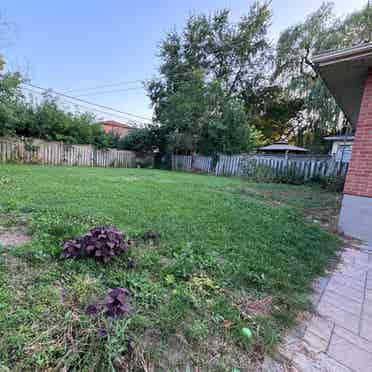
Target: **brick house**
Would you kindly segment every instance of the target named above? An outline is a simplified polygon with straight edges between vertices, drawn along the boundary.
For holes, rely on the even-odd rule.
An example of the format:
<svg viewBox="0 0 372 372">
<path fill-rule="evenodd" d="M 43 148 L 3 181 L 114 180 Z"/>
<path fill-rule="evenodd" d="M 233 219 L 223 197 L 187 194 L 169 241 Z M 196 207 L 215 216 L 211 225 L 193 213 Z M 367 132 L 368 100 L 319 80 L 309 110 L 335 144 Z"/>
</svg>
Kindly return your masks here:
<svg viewBox="0 0 372 372">
<path fill-rule="evenodd" d="M 101 123 L 103 127 L 103 129 L 105 133 L 109 133 L 111 132 L 120 136 L 120 137 L 124 137 L 130 133 L 132 131 L 137 129 L 126 124 L 111 120 L 107 120 L 109 121 L 104 121 Z"/>
<path fill-rule="evenodd" d="M 339 230 L 349 235 L 372 243 L 372 42 L 362 45 L 326 53 L 314 57 L 313 61 L 321 77 L 354 128 L 355 133 L 348 173 L 346 180 L 339 223 Z"/>
</svg>

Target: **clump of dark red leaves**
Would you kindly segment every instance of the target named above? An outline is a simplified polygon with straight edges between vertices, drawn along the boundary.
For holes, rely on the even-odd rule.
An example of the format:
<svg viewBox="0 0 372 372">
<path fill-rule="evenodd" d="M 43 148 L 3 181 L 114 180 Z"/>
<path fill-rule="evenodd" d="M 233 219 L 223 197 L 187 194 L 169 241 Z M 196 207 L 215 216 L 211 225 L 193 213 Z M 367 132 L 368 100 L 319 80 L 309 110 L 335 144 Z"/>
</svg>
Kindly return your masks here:
<svg viewBox="0 0 372 372">
<path fill-rule="evenodd" d="M 113 318 L 119 318 L 125 316 L 129 313 L 129 291 L 125 288 L 114 288 L 108 290 L 105 300 L 104 304 L 91 304 L 87 306 L 86 310 L 86 314 L 92 317 L 97 317 L 103 309 L 106 316 Z"/>
<path fill-rule="evenodd" d="M 134 260 L 130 258 L 129 258 L 127 262 L 127 269 L 134 269 L 136 266 L 136 264 Z"/>
<path fill-rule="evenodd" d="M 150 230 L 146 232 L 145 232 L 143 236 L 143 239 L 146 241 L 158 242 L 160 240 L 160 236 L 159 232 L 158 232 L 154 230 Z"/>
<path fill-rule="evenodd" d="M 87 256 L 87 253 L 85 249 L 83 249 L 82 245 L 81 238 L 76 239 L 68 241 L 64 244 L 62 256 L 64 258 L 81 258 Z"/>
<path fill-rule="evenodd" d="M 102 306 L 99 304 L 91 304 L 87 306 L 86 310 L 86 314 L 92 317 L 94 317 L 98 316 L 98 315 L 102 309 Z"/>
<path fill-rule="evenodd" d="M 115 288 L 109 290 L 105 300 L 105 304 L 106 314 L 107 316 L 115 318 L 122 317 L 128 314 L 129 310 L 129 291 L 124 288 Z"/>
<path fill-rule="evenodd" d="M 113 227 L 104 227 L 96 227 L 90 230 L 88 233 L 77 239 L 68 241 L 64 244 L 62 256 L 64 258 L 71 258 L 92 257 L 96 260 L 105 263 L 109 262 L 113 257 L 128 250 L 129 245 L 125 238 L 124 234 Z"/>
</svg>

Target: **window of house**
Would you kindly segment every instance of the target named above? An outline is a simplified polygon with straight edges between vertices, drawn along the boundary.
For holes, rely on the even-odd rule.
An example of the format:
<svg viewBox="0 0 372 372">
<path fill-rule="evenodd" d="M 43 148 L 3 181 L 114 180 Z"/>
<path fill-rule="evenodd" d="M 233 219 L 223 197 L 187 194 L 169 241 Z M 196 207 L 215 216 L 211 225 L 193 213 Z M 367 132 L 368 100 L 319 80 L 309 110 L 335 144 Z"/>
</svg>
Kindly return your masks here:
<svg viewBox="0 0 372 372">
<path fill-rule="evenodd" d="M 337 157 L 337 161 L 349 162 L 351 157 L 352 145 L 350 144 L 341 144 L 338 146 Z"/>
</svg>

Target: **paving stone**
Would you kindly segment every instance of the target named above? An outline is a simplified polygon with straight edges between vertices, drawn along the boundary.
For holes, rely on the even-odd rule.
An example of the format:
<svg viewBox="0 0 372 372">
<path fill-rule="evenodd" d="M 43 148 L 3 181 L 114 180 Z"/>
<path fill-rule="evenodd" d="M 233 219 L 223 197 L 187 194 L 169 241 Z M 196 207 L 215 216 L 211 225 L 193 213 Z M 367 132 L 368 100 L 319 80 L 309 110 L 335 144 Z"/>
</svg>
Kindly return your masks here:
<svg viewBox="0 0 372 372">
<path fill-rule="evenodd" d="M 345 297 L 356 301 L 361 302 L 364 300 L 365 295 L 363 290 L 360 286 L 360 289 L 356 289 L 356 287 L 352 287 L 350 286 L 344 285 L 337 279 L 335 279 L 328 284 L 327 289 L 331 290 Z M 371 298 L 372 296 L 372 291 L 371 293 Z"/>
<path fill-rule="evenodd" d="M 372 247 L 371 249 L 371 246 L 366 243 L 367 244 L 362 244 L 364 243 L 360 244 L 359 245 L 359 249 L 361 249 L 363 251 L 371 251 Z"/>
<path fill-rule="evenodd" d="M 321 299 L 322 293 L 317 292 L 313 292 L 310 297 L 310 300 L 311 302 L 315 307 L 318 306 L 319 303 Z"/>
<path fill-rule="evenodd" d="M 309 322 L 306 331 L 316 335 L 324 340 L 328 343 L 329 340 L 333 329 L 334 328 L 334 324 L 333 322 L 322 317 L 314 315 L 312 318 Z"/>
<path fill-rule="evenodd" d="M 328 340 L 320 337 L 317 335 L 308 330 L 307 330 L 303 339 L 303 340 L 306 344 L 306 349 L 309 351 L 317 353 L 322 352 L 326 352 L 328 345 Z"/>
<path fill-rule="evenodd" d="M 289 361 L 293 361 L 292 360 L 294 356 L 298 351 L 303 349 L 303 341 L 300 339 L 294 340 L 296 341 L 290 340 L 292 341 L 288 343 L 284 342 L 278 347 L 278 351 L 281 357 L 283 357 Z"/>
<path fill-rule="evenodd" d="M 372 275 L 369 275 L 369 277 L 366 283 L 366 287 L 368 290 L 372 290 L 372 279 L 371 277 Z"/>
<path fill-rule="evenodd" d="M 333 358 L 344 365 L 352 369 L 357 372 L 364 372 L 372 370 L 372 354 L 352 343 L 348 340 L 336 334 L 333 334 L 329 347 L 328 354 Z"/>
<path fill-rule="evenodd" d="M 361 325 L 360 336 L 372 342 L 372 318 L 368 316 L 363 316 L 362 320 L 361 321 Z"/>
<path fill-rule="evenodd" d="M 370 301 L 372 301 L 372 290 L 370 290 L 366 289 L 365 294 L 365 300 Z"/>
<path fill-rule="evenodd" d="M 366 297 L 363 307 L 363 315 L 372 318 L 372 300 L 368 300 Z M 371 321 L 372 323 L 372 320 Z"/>
<path fill-rule="evenodd" d="M 282 343 L 284 345 L 289 345 L 296 342 L 301 341 L 305 333 L 306 329 L 306 324 L 304 323 L 302 323 L 296 326 L 287 333 L 284 337 Z"/>
<path fill-rule="evenodd" d="M 309 355 L 305 353 L 296 353 L 292 361 L 296 371 L 307 372 L 353 372 L 352 370 L 336 361 L 328 355 L 324 353 L 320 353 L 313 355 Z"/>
<path fill-rule="evenodd" d="M 363 299 L 364 295 L 364 283 L 360 282 L 354 282 L 354 281 L 347 278 L 341 277 L 333 277 L 329 282 L 327 288 L 329 288 L 336 291 L 344 293 L 346 289 L 346 291 L 357 292 L 353 297 L 355 297 L 361 300 Z"/>
<path fill-rule="evenodd" d="M 357 255 L 355 257 L 355 264 L 360 265 L 368 264 L 370 263 L 368 253 L 366 252 L 362 252 L 362 251 Z"/>
<path fill-rule="evenodd" d="M 334 273 L 333 277 L 336 278 L 353 280 L 355 282 L 360 282 L 355 284 L 360 284 L 364 285 L 366 277 L 366 274 L 367 270 L 365 269 L 361 269 L 357 271 L 348 268 L 348 269 L 339 270 Z"/>
<path fill-rule="evenodd" d="M 337 326 L 335 326 L 333 333 L 333 334 L 343 338 L 360 348 L 372 354 L 372 343 L 365 339 L 341 327 Z"/>
<path fill-rule="evenodd" d="M 313 283 L 312 289 L 313 287 L 313 291 L 321 293 L 322 292 L 323 292 L 327 285 L 330 279 L 329 277 L 322 277 L 318 279 Z"/>
<path fill-rule="evenodd" d="M 345 289 L 353 291 L 353 290 L 356 291 L 360 292 L 358 297 L 363 297 L 364 291 L 366 287 L 366 282 L 365 278 L 361 281 L 353 279 L 354 278 L 344 276 L 342 275 L 335 274 L 331 281 L 330 280 L 329 285 L 336 287 L 339 287 L 339 289 L 344 291 Z"/>
<path fill-rule="evenodd" d="M 353 252 L 346 251 L 342 253 L 341 258 L 341 263 L 354 263 L 355 261 L 355 257 Z"/>
<path fill-rule="evenodd" d="M 366 272 L 369 270 L 369 265 L 367 268 L 366 266 L 352 265 L 353 266 L 347 265 L 349 266 L 338 266 L 336 270 L 334 272 L 332 276 L 338 275 L 342 275 L 352 279 L 360 281 L 364 281 Z"/>
<path fill-rule="evenodd" d="M 346 249 L 342 254 L 342 259 L 334 273 L 330 277 L 320 279 L 314 283 L 312 299 L 319 315 L 313 317 L 307 322 L 302 322 L 308 326 L 302 338 L 300 334 L 293 335 L 290 344 L 281 345 L 282 352 L 291 362 L 295 371 L 312 372 L 372 372 L 372 254 L 354 249 Z"/>
<path fill-rule="evenodd" d="M 335 324 L 345 328 L 357 334 L 359 329 L 359 317 L 351 313 L 337 307 L 333 304 L 327 302 L 322 299 L 318 306 L 317 310 L 319 314 L 329 320 L 333 321 Z"/>
<path fill-rule="evenodd" d="M 327 289 L 324 293 L 322 298 L 321 301 L 324 301 L 338 307 L 339 308 L 349 312 L 359 317 L 362 309 L 362 304 L 363 302 L 361 300 L 351 299 L 345 296 L 331 290 L 332 289 Z"/>
</svg>

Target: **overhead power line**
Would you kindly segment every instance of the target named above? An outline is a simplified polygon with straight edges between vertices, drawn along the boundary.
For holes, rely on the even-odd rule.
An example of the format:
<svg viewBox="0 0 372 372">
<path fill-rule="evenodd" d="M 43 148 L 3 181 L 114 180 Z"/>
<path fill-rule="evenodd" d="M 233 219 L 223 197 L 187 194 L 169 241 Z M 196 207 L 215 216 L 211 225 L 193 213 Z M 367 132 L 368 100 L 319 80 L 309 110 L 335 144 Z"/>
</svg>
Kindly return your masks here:
<svg viewBox="0 0 372 372">
<path fill-rule="evenodd" d="M 64 93 L 78 92 L 82 92 L 99 89 L 107 88 L 125 85 L 138 83 L 142 83 L 142 80 L 133 80 L 131 81 L 125 81 L 100 85 L 90 87 L 86 88 L 69 89 L 63 90 L 61 91 Z"/>
<path fill-rule="evenodd" d="M 52 89 L 48 89 L 35 85 L 35 84 L 23 82 L 22 84 L 34 88 L 41 90 L 45 92 L 50 92 L 56 95 L 69 99 L 93 106 L 98 107 L 102 109 L 108 110 L 122 114 L 151 122 L 152 122 L 152 119 L 139 115 L 130 113 L 114 108 L 104 105 L 99 104 L 83 99 L 69 95 L 56 91 Z"/>
<path fill-rule="evenodd" d="M 108 94 L 124 92 L 138 90 L 143 90 L 143 87 L 139 88 L 133 87 L 134 88 L 118 89 L 106 91 L 103 91 L 93 92 L 85 94 L 80 94 L 79 97 L 92 96 L 100 95 L 104 94 Z"/>
<path fill-rule="evenodd" d="M 116 117 L 122 119 L 132 122 L 134 120 L 126 116 L 121 115 L 109 112 L 98 109 L 83 105 L 73 101 L 68 100 L 64 98 L 63 97 L 63 102 L 64 102 L 77 106 L 77 107 L 92 111 L 99 113 Z M 42 95 L 43 93 L 39 91 L 34 90 L 29 88 L 24 87 L 23 89 L 35 94 Z"/>
<path fill-rule="evenodd" d="M 182 72 L 177 72 L 165 74 L 163 73 L 158 77 L 155 76 L 151 78 L 146 78 L 142 80 L 123 81 L 114 83 L 109 83 L 85 88 L 81 88 L 65 89 L 59 90 L 60 92 L 65 94 L 67 93 L 88 92 L 92 90 L 99 90 L 112 87 L 116 87 L 131 84 L 136 84 L 140 83 L 142 84 L 152 80 L 154 77 L 155 79 L 159 78 L 161 79 L 167 77 L 189 77 L 192 71 L 186 71 Z M 173 79 L 175 82 L 179 81 L 181 82 L 185 80 L 181 79 Z M 142 89 L 138 88 L 132 87 L 127 89 L 129 90 Z"/>
</svg>

